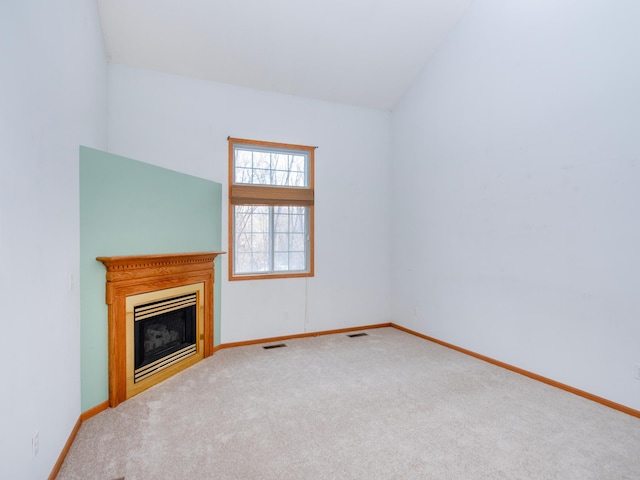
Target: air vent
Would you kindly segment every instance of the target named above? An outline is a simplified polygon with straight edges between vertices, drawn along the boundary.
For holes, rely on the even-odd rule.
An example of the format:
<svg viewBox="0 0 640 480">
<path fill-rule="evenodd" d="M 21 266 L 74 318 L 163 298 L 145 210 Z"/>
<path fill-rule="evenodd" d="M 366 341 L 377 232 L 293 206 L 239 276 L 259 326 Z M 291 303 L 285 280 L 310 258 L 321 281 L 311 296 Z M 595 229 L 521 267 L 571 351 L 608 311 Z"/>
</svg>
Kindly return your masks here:
<svg viewBox="0 0 640 480">
<path fill-rule="evenodd" d="M 277 344 L 271 345 L 263 346 L 263 349 L 272 349 L 286 347 L 286 344 L 282 343 L 281 344 Z"/>
<path fill-rule="evenodd" d="M 368 334 L 363 332 L 364 333 L 360 333 L 348 334 L 347 336 L 351 338 L 359 337 L 368 336 Z"/>
</svg>

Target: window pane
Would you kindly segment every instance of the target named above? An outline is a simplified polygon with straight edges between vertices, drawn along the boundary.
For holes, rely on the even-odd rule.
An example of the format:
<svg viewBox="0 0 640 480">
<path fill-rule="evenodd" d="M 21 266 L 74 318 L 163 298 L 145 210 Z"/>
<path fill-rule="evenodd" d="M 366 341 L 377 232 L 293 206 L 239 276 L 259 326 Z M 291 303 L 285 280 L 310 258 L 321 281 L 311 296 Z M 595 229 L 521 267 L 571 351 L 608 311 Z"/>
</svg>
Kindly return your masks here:
<svg viewBox="0 0 640 480">
<path fill-rule="evenodd" d="M 255 151 L 253 153 L 253 164 L 254 168 L 260 169 L 271 170 L 271 155 L 269 152 Z"/>
<path fill-rule="evenodd" d="M 307 266 L 306 264 L 305 253 L 294 253 L 296 252 L 290 254 L 289 259 L 289 270 L 297 271 L 301 271 L 306 270 Z"/>
<path fill-rule="evenodd" d="M 277 170 L 285 171 L 289 170 L 289 164 L 288 160 L 291 155 L 279 153 L 272 154 L 272 169 Z"/>
<path fill-rule="evenodd" d="M 289 270 L 288 253 L 274 253 L 274 271 L 285 271 Z"/>
<path fill-rule="evenodd" d="M 288 212 L 293 215 L 305 215 L 308 210 L 308 208 L 307 207 L 297 206 L 292 206 L 288 207 L 285 208 L 288 208 Z"/>
<path fill-rule="evenodd" d="M 234 182 L 249 184 L 300 187 L 307 187 L 307 173 L 308 155 L 303 153 L 291 153 L 268 149 L 251 151 L 245 146 L 235 146 L 234 151 Z"/>
<path fill-rule="evenodd" d="M 306 229 L 305 215 L 289 215 L 289 228 L 290 232 L 300 233 L 304 233 Z"/>
<path fill-rule="evenodd" d="M 235 180 L 233 180 L 237 183 L 251 183 L 252 169 L 250 168 L 236 168 L 235 171 Z"/>
<path fill-rule="evenodd" d="M 304 252 L 305 246 L 304 234 L 290 234 L 290 246 L 289 250 L 297 252 Z"/>
<path fill-rule="evenodd" d="M 306 186 L 306 179 L 304 173 L 305 172 L 291 172 L 288 183 L 286 184 L 289 186 L 302 187 Z"/>
<path fill-rule="evenodd" d="M 274 252 L 287 252 L 289 248 L 289 235 L 286 233 L 276 233 L 274 236 Z"/>
<path fill-rule="evenodd" d="M 289 216 L 281 214 L 274 213 L 274 227 L 275 233 L 288 232 L 289 230 Z"/>
<path fill-rule="evenodd" d="M 268 253 L 269 249 L 269 238 L 268 234 L 250 234 L 251 247 L 251 251 L 255 253 L 262 252 Z"/>
<path fill-rule="evenodd" d="M 269 209 L 267 206 L 245 205 L 238 205 L 234 206 L 236 215 L 239 214 L 256 214 L 269 215 Z"/>
<path fill-rule="evenodd" d="M 292 171 L 303 172 L 306 170 L 306 156 L 304 155 L 297 155 L 292 158 L 289 169 Z"/>
<path fill-rule="evenodd" d="M 236 149 L 235 160 L 235 164 L 236 168 L 241 167 L 252 168 L 252 151 L 240 149 Z"/>
<path fill-rule="evenodd" d="M 252 184 L 267 185 L 271 184 L 271 177 L 270 179 L 271 171 L 268 169 L 259 169 L 257 168 L 253 170 L 253 176 L 250 182 Z"/>
<path fill-rule="evenodd" d="M 251 273 L 251 253 L 239 253 L 234 251 L 235 271 L 237 273 Z"/>
<path fill-rule="evenodd" d="M 267 272 L 270 270 L 269 265 L 269 257 L 268 252 L 259 252 L 253 254 L 252 257 L 251 268 L 251 272 Z"/>
<path fill-rule="evenodd" d="M 272 174 L 272 184 L 280 186 L 288 186 L 289 182 L 290 172 L 283 170 L 274 170 Z"/>
</svg>

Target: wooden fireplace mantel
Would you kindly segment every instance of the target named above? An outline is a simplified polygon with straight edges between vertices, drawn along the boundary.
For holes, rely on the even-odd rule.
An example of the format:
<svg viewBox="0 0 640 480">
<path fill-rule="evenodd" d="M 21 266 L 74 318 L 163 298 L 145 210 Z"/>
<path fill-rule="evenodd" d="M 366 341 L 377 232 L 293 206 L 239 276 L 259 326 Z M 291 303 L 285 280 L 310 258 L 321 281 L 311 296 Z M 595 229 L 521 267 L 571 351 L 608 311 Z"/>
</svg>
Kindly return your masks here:
<svg viewBox="0 0 640 480">
<path fill-rule="evenodd" d="M 106 302 L 108 306 L 109 380 L 109 403 L 112 408 L 128 398 L 126 375 L 126 297 L 133 295 L 198 283 L 204 283 L 204 357 L 212 356 L 214 349 L 214 328 L 213 307 L 214 261 L 217 256 L 227 252 L 198 252 L 192 253 L 100 257 L 96 259 L 104 264 L 107 270 L 106 277 Z"/>
</svg>

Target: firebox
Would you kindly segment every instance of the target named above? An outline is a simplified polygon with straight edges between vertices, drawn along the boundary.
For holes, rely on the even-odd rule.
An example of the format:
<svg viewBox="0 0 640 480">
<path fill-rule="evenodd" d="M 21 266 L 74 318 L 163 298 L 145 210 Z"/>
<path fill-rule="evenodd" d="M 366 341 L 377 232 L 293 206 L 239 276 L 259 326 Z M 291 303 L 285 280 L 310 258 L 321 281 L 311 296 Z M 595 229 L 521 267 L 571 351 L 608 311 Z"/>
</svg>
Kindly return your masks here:
<svg viewBox="0 0 640 480">
<path fill-rule="evenodd" d="M 190 355 L 196 353 L 197 313 L 197 293 L 175 297 L 134 307 L 134 382 L 136 383 Z"/>
</svg>

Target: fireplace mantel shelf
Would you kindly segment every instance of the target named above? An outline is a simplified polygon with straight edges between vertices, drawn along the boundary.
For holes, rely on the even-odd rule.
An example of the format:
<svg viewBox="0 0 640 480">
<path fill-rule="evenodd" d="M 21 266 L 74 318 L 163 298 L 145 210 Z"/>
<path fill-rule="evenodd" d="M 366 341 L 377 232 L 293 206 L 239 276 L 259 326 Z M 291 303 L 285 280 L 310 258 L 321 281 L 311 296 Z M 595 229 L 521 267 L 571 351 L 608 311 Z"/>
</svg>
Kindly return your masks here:
<svg viewBox="0 0 640 480">
<path fill-rule="evenodd" d="M 195 253 L 186 253 L 164 254 L 120 256 L 116 256 L 96 257 L 100 261 L 107 267 L 108 272 L 123 269 L 129 269 L 146 268 L 158 266 L 197 263 L 213 261 L 215 257 L 226 252 L 199 252 Z"/>
<path fill-rule="evenodd" d="M 217 256 L 227 252 L 193 252 L 187 253 L 96 257 L 106 268 L 106 302 L 109 307 L 109 394 L 110 406 L 115 407 L 131 395 L 127 392 L 126 379 L 126 298 L 133 295 L 198 283 L 204 284 L 204 327 L 203 338 L 204 342 L 203 353 L 205 358 L 213 353 L 214 333 L 213 304 L 214 261 Z"/>
<path fill-rule="evenodd" d="M 97 257 L 97 260 L 102 262 L 105 266 L 107 270 L 107 282 L 115 282 L 122 280 L 136 278 L 143 276 L 151 276 L 165 275 L 169 272 L 168 268 L 176 272 L 191 267 L 198 267 L 198 265 L 212 263 L 218 255 L 226 253 L 227 252 L 197 252 L 195 253 L 186 253 L 141 255 Z"/>
</svg>

